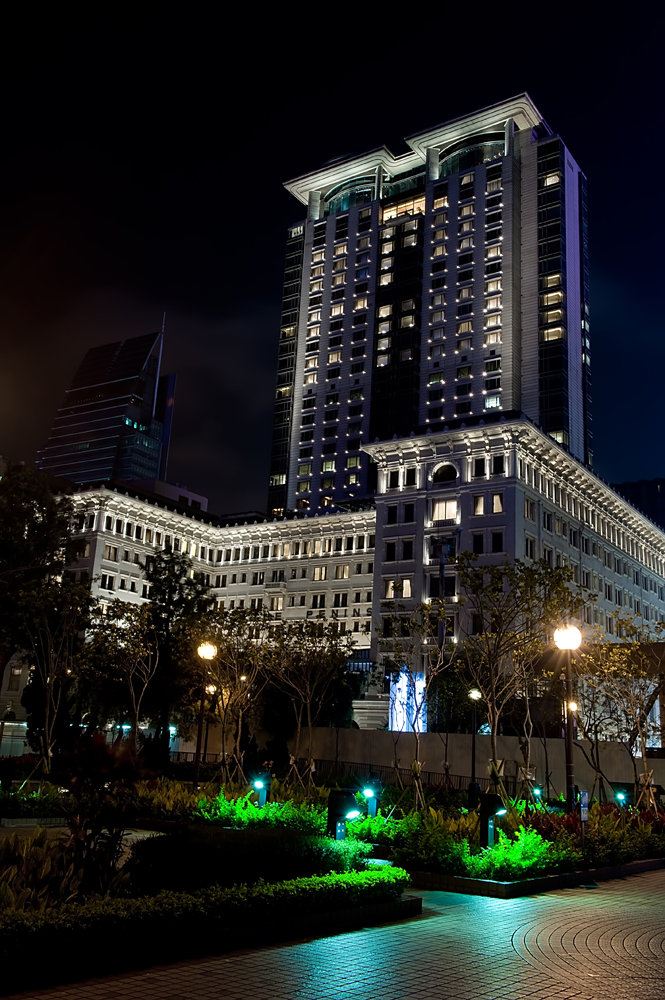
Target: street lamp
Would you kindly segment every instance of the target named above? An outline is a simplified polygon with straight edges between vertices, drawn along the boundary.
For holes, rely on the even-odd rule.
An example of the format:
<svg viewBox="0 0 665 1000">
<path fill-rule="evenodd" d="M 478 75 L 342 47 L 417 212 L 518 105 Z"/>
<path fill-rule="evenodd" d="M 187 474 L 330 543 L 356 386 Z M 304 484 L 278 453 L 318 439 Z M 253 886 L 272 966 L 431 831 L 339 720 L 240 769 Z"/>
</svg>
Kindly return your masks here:
<svg viewBox="0 0 665 1000">
<path fill-rule="evenodd" d="M 474 809 L 480 800 L 480 787 L 476 780 L 476 744 L 477 722 L 477 704 L 483 695 L 477 688 L 473 688 L 467 693 L 472 702 L 472 735 L 471 758 L 471 781 L 468 792 L 468 809 Z"/>
<path fill-rule="evenodd" d="M 206 681 L 205 676 L 202 681 L 201 690 L 200 706 L 198 719 L 196 749 L 195 754 L 192 784 L 194 790 L 198 789 L 203 738 L 204 717 L 205 713 Z M 199 645 L 197 651 L 198 655 L 202 661 L 207 662 L 211 661 L 217 654 L 217 647 L 212 643 L 205 641 Z"/>
<path fill-rule="evenodd" d="M 572 651 L 578 649 L 582 640 L 581 632 L 576 626 L 568 625 L 555 630 L 554 639 L 555 645 L 566 654 L 565 684 L 566 688 L 565 709 L 565 749 L 566 771 L 566 803 L 568 812 L 572 812 L 575 807 L 576 793 L 574 779 L 573 750 L 573 717 L 578 705 L 573 701 L 572 682 L 572 666 L 571 659 Z"/>
</svg>

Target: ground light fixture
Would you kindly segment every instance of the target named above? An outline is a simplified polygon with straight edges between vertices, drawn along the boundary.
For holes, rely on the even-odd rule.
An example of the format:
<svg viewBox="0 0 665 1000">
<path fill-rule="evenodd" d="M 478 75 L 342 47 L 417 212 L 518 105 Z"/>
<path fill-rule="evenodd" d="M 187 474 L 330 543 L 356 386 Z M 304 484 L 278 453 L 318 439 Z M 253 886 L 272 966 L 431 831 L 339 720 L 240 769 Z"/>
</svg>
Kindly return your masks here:
<svg viewBox="0 0 665 1000">
<path fill-rule="evenodd" d="M 566 770 L 566 806 L 569 813 L 575 809 L 576 799 L 576 789 L 574 779 L 573 748 L 573 720 L 577 705 L 573 700 L 572 689 L 572 670 L 571 657 L 572 651 L 578 649 L 582 641 L 582 636 L 580 631 L 576 626 L 568 624 L 554 631 L 554 642 L 558 649 L 565 652 L 565 748 Z"/>
<path fill-rule="evenodd" d="M 500 796 L 497 793 L 487 792 L 480 797 L 480 808 L 479 812 L 480 824 L 480 846 L 484 848 L 492 847 L 494 843 L 495 823 L 495 817 L 504 815 L 508 812 Z"/>
<path fill-rule="evenodd" d="M 266 805 L 269 782 L 263 777 L 257 777 L 252 782 L 252 786 L 258 794 L 258 807 L 262 808 Z"/>
<path fill-rule="evenodd" d="M 367 815 L 372 818 L 376 817 L 378 804 L 378 796 L 373 787 L 368 785 L 363 788 L 363 794 L 367 802 Z"/>
<path fill-rule="evenodd" d="M 346 823 L 361 816 L 353 791 L 335 789 L 330 792 L 328 800 L 326 834 L 337 840 L 343 840 L 346 835 Z"/>
</svg>

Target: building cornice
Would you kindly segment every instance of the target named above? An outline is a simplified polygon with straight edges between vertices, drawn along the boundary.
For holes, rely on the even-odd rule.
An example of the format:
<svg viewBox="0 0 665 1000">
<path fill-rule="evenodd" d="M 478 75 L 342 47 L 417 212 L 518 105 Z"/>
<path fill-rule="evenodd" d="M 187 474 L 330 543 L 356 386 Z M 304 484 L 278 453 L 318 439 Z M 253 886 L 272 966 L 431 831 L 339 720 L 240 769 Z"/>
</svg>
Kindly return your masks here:
<svg viewBox="0 0 665 1000">
<path fill-rule="evenodd" d="M 480 447 L 514 447 L 519 457 L 541 466 L 544 473 L 551 476 L 556 473 L 565 488 L 578 494 L 580 500 L 593 505 L 597 513 L 616 522 L 621 529 L 632 532 L 644 543 L 655 547 L 661 554 L 665 554 L 665 532 L 613 490 L 611 486 L 572 456 L 547 435 L 524 418 L 499 423 L 458 429 L 364 445 L 363 449 L 381 466 L 387 467 L 403 465 L 407 462 L 431 462 L 452 457 L 463 449 L 470 455 Z"/>
<path fill-rule="evenodd" d="M 389 179 L 425 163 L 428 148 L 436 148 L 442 150 L 467 136 L 472 137 L 483 133 L 502 130 L 508 121 L 513 121 L 518 130 L 542 126 L 551 131 L 528 95 L 524 93 L 487 107 L 470 115 L 465 115 L 444 123 L 426 131 L 417 133 L 404 139 L 411 151 L 396 155 L 384 146 L 357 156 L 344 157 L 285 183 L 286 190 L 306 206 L 311 190 L 325 194 L 336 186 L 364 175 L 375 174 L 379 168 Z"/>
</svg>

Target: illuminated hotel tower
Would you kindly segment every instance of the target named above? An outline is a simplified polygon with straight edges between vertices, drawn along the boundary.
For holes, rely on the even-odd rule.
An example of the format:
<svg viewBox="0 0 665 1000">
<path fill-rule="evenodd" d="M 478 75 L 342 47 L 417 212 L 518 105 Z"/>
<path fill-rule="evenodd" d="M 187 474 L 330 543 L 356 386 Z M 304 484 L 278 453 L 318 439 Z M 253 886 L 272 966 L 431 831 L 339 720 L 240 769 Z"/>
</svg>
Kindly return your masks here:
<svg viewBox="0 0 665 1000">
<path fill-rule="evenodd" d="M 434 431 L 456 430 L 523 414 L 582 461 L 591 464 L 586 179 L 561 140 L 554 135 L 526 93 L 407 138 L 408 151 L 396 156 L 384 147 L 331 164 L 286 183 L 287 190 L 308 209 L 306 218 L 288 233 L 276 395 L 268 513 L 352 506 L 374 496 L 375 472 L 362 444 Z"/>
</svg>

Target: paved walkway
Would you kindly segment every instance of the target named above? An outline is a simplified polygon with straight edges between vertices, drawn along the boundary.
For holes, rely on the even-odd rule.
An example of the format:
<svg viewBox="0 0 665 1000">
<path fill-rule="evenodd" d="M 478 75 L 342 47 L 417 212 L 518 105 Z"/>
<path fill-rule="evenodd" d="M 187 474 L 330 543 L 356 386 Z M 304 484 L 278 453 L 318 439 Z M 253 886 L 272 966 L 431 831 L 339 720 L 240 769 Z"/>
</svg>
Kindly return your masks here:
<svg viewBox="0 0 665 1000">
<path fill-rule="evenodd" d="M 406 923 L 371 928 L 321 939 L 243 951 L 60 988 L 21 994 L 22 1000 L 207 1000 L 335 1000 L 536 1000 L 652 1000 L 665 992 L 665 869 L 585 888 L 580 887 L 507 902 L 435 891 L 423 892 L 423 916 Z"/>
</svg>

